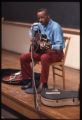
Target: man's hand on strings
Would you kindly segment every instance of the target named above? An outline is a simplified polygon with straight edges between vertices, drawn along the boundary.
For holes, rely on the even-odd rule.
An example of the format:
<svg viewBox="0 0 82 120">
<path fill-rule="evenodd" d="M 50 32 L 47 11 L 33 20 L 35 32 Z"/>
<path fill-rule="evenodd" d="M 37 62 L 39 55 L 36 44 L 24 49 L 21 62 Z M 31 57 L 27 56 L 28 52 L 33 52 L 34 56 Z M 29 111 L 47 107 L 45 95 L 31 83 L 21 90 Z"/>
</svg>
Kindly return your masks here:
<svg viewBox="0 0 82 120">
<path fill-rule="evenodd" d="M 44 49 L 45 48 L 45 44 L 46 43 L 42 42 L 40 44 L 40 49 Z"/>
</svg>

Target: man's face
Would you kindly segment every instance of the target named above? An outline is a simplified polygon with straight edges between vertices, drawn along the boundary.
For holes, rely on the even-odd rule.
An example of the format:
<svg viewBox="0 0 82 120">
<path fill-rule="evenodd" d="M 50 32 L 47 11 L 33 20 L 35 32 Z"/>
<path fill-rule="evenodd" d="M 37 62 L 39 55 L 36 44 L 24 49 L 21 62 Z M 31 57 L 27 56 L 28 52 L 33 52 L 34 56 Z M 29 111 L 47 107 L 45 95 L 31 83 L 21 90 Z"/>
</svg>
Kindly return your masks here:
<svg viewBox="0 0 82 120">
<path fill-rule="evenodd" d="M 42 25 L 47 25 L 49 20 L 49 15 L 47 15 L 45 11 L 42 11 L 37 13 L 37 17 L 39 21 Z"/>
</svg>

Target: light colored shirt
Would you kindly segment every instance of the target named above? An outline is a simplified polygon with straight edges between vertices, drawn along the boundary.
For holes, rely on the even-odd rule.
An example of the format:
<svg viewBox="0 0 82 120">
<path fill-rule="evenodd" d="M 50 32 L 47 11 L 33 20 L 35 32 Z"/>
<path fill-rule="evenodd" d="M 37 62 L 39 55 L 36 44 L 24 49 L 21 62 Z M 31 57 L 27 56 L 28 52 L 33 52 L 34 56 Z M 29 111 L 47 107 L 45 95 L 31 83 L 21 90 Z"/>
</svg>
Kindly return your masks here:
<svg viewBox="0 0 82 120">
<path fill-rule="evenodd" d="M 40 23 L 38 23 L 38 25 L 33 27 L 33 34 L 38 30 L 42 31 L 41 32 L 41 34 L 45 34 L 47 36 L 48 40 L 48 41 L 52 43 L 52 49 L 57 50 L 59 50 L 65 48 L 65 44 L 64 40 L 63 33 L 61 26 L 56 22 L 51 19 L 50 19 L 48 24 L 46 25 L 48 26 L 45 26 Z M 32 35 L 32 31 L 30 31 L 29 35 L 33 36 Z"/>
</svg>

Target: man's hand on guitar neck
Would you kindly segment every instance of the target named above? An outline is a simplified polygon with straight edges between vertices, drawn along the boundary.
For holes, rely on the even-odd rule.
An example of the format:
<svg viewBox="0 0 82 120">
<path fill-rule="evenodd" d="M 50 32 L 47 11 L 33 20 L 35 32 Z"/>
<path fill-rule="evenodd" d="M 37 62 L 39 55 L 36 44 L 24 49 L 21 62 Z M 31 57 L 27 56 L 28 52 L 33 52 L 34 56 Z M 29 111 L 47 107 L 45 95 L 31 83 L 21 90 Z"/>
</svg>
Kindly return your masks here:
<svg viewBox="0 0 82 120">
<path fill-rule="evenodd" d="M 29 40 L 30 38 L 30 45 L 34 44 L 33 45 L 37 42 L 33 41 L 32 43 L 32 39 L 34 38 L 30 37 Z"/>
<path fill-rule="evenodd" d="M 32 36 L 29 36 L 30 44 L 31 46 L 32 44 Z"/>
</svg>

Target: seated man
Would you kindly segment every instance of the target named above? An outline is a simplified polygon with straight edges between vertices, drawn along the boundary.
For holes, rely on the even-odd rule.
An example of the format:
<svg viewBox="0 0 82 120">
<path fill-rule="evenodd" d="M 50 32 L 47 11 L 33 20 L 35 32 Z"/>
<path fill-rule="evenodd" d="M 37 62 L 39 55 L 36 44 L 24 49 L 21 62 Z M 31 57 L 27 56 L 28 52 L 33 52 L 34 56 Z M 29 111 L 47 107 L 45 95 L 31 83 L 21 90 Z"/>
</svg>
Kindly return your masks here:
<svg viewBox="0 0 82 120">
<path fill-rule="evenodd" d="M 43 52 L 44 47 L 41 43 L 40 46 L 40 51 L 42 50 L 42 52 L 39 52 L 34 51 L 34 60 L 35 62 L 40 61 L 41 61 L 41 65 L 42 65 L 41 69 L 40 82 L 39 88 L 46 88 L 48 87 L 47 82 L 48 82 L 49 68 L 50 64 L 54 62 L 61 61 L 61 58 L 62 60 L 64 54 L 63 53 L 63 49 L 65 46 L 63 35 L 62 29 L 60 25 L 56 22 L 51 19 L 50 17 L 47 9 L 41 9 L 37 11 L 37 17 L 39 22 L 38 25 L 33 27 L 33 31 L 34 32 L 30 31 L 31 41 L 32 39 L 32 34 L 34 35 L 38 30 L 42 33 L 40 34 L 46 35 L 48 39 L 48 41 L 52 43 L 51 49 L 48 49 Z M 30 78 L 32 78 L 32 69 L 30 65 L 31 60 L 32 62 L 31 56 L 31 52 L 24 54 L 20 56 L 21 70 L 22 75 L 22 79 L 27 80 Z"/>
</svg>

